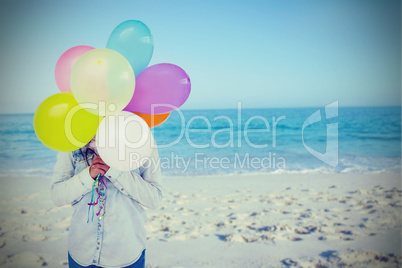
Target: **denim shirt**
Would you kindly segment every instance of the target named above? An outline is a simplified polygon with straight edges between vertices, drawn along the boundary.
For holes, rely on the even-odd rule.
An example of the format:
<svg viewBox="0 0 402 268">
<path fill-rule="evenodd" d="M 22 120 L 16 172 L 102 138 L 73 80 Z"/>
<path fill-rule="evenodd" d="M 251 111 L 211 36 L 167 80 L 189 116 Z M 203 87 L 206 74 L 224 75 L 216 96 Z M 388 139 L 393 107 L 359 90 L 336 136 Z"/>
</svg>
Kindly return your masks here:
<svg viewBox="0 0 402 268">
<path fill-rule="evenodd" d="M 94 182 L 89 172 L 89 167 L 85 158 L 86 153 L 89 164 L 96 155 L 91 150 L 87 151 L 89 144 L 79 150 L 72 152 L 59 152 L 54 170 L 54 174 L 51 181 L 51 192 L 54 203 L 58 206 L 71 204 L 74 210 L 69 228 L 68 243 L 68 249 L 71 256 L 77 263 L 83 266 L 94 265 L 105 267 L 120 267 L 130 265 L 137 261 L 145 247 L 146 236 L 144 225 L 146 216 L 143 207 L 154 209 L 161 205 L 162 195 L 161 176 L 158 152 L 155 147 L 149 160 L 136 170 L 132 171 L 120 171 L 111 167 L 102 178 L 106 186 L 99 184 L 99 192 L 105 200 L 105 215 L 101 218 L 103 211 L 92 219 L 92 213 L 90 214 L 88 224 L 88 205 L 91 201 L 92 189 Z M 93 207 L 95 213 L 99 211 L 101 201 Z M 97 195 L 96 191 L 94 196 L 95 200 Z"/>
</svg>

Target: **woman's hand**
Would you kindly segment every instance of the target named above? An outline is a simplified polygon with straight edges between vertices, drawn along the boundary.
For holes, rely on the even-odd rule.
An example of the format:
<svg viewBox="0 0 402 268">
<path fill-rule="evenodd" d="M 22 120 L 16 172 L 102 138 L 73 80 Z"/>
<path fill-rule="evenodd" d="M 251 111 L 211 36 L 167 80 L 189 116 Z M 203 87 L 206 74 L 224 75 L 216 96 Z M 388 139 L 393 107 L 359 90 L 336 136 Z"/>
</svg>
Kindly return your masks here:
<svg viewBox="0 0 402 268">
<path fill-rule="evenodd" d="M 91 177 L 95 180 L 99 173 L 102 176 L 108 171 L 110 167 L 103 161 L 99 155 L 93 159 L 89 170 L 90 174 Z"/>
</svg>

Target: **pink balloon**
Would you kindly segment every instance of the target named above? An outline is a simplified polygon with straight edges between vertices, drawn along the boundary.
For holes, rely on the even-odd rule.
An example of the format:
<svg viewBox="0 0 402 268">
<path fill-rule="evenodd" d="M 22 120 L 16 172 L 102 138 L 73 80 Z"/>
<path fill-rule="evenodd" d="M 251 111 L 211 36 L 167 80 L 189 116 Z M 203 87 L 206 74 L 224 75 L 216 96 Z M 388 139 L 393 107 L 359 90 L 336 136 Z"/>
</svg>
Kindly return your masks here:
<svg viewBox="0 0 402 268">
<path fill-rule="evenodd" d="M 190 78 L 182 68 L 173 64 L 163 63 L 150 66 L 137 75 L 136 80 L 136 85 L 134 94 L 129 104 L 125 107 L 124 111 L 137 112 L 147 114 L 161 114 L 170 112 L 178 108 L 186 101 L 189 96 L 191 88 Z"/>
<path fill-rule="evenodd" d="M 71 92 L 70 83 L 70 77 L 72 69 L 74 65 L 80 56 L 89 51 L 96 48 L 89 46 L 82 45 L 76 46 L 71 48 L 64 52 L 58 60 L 56 64 L 55 71 L 55 77 L 56 83 L 58 87 L 61 92 Z"/>
</svg>

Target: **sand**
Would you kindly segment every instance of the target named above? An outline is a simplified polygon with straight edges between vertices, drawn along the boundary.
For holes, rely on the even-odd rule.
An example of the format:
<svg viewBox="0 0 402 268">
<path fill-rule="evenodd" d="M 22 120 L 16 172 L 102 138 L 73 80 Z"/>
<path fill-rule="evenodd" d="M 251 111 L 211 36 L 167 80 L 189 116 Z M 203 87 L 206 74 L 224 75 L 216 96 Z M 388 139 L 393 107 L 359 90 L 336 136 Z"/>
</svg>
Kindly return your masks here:
<svg viewBox="0 0 402 268">
<path fill-rule="evenodd" d="M 147 210 L 147 248 L 146 267 L 336 267 L 340 266 L 361 267 L 400 267 L 402 263 L 401 244 L 402 202 L 401 179 L 400 174 L 280 174 L 276 175 L 261 174 L 255 175 L 180 177 L 171 177 L 164 180 L 165 198 L 162 206 L 156 210 Z M 28 177 L 0 177 L 0 267 L 67 267 L 67 237 L 72 207 L 56 207 L 51 201 L 49 189 L 50 178 Z"/>
</svg>

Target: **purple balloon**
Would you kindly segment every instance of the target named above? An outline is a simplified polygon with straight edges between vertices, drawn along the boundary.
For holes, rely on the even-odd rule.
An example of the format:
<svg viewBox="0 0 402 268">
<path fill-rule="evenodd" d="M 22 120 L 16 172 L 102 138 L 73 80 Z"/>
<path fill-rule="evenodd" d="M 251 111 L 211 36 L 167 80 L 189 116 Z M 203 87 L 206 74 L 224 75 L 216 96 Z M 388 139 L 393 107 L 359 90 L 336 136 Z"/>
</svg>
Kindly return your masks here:
<svg viewBox="0 0 402 268">
<path fill-rule="evenodd" d="M 190 78 L 182 68 L 173 64 L 163 63 L 151 66 L 143 70 L 136 78 L 136 84 L 134 94 L 129 104 L 125 107 L 124 111 L 137 112 L 147 114 L 161 114 L 170 112 L 180 107 L 187 99 L 190 93 L 191 87 Z"/>
</svg>

